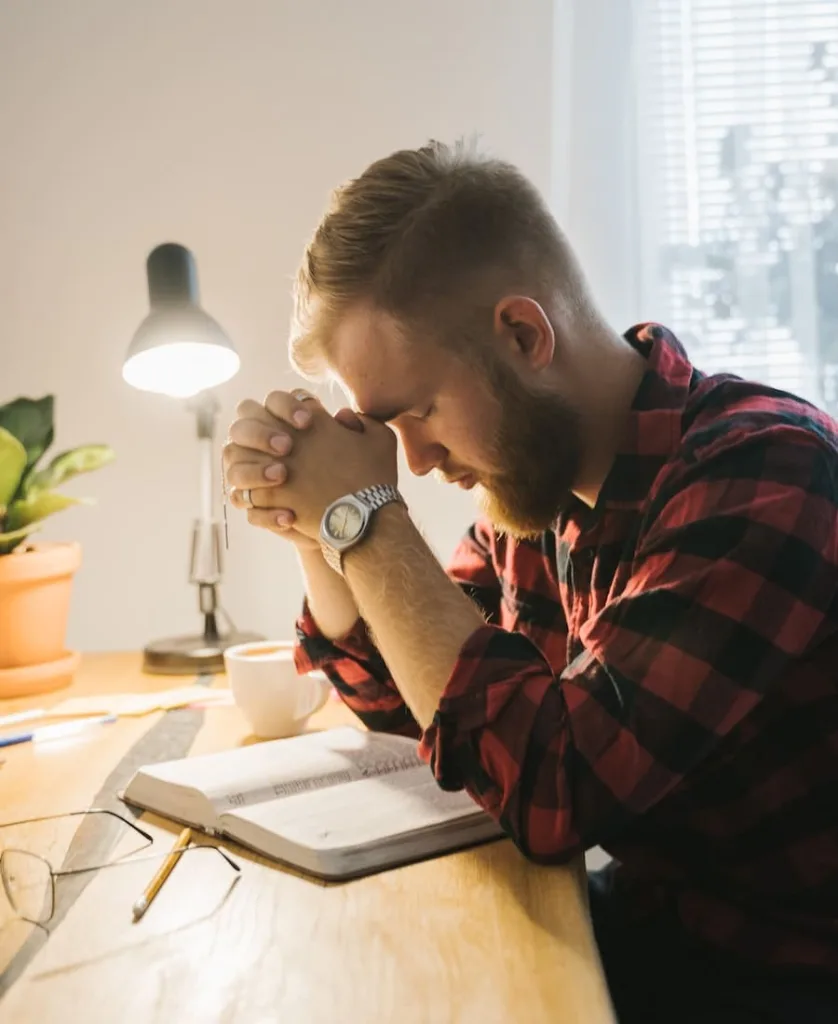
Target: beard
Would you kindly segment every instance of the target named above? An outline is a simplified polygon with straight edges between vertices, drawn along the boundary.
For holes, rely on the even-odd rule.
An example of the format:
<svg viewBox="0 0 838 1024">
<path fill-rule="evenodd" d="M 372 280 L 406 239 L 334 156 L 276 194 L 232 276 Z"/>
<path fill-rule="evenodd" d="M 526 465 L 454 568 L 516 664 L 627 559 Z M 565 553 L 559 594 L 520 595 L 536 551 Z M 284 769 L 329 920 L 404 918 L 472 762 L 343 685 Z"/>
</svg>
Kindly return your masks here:
<svg viewBox="0 0 838 1024">
<path fill-rule="evenodd" d="M 572 497 L 572 489 L 577 479 L 581 461 L 581 428 L 579 416 L 564 398 L 556 394 L 530 390 L 512 370 L 497 363 L 486 368 L 490 387 L 499 409 L 498 425 L 491 447 L 491 463 L 498 469 L 480 475 L 478 497 L 482 510 L 497 530 L 520 539 L 536 536 L 553 527 L 561 511 Z"/>
</svg>

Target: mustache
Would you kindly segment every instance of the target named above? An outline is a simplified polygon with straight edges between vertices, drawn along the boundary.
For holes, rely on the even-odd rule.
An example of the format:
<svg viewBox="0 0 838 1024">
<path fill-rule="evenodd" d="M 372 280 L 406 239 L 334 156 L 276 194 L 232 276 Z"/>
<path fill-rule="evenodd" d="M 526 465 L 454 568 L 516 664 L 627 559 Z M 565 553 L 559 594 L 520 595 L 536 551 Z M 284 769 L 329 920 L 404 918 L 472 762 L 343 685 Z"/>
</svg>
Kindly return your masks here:
<svg viewBox="0 0 838 1024">
<path fill-rule="evenodd" d="M 456 470 L 448 469 L 443 469 L 438 467 L 432 471 L 433 477 L 437 482 L 447 484 L 453 484 L 467 476 L 471 476 L 477 478 L 477 474 L 470 470 L 460 469 Z"/>
</svg>

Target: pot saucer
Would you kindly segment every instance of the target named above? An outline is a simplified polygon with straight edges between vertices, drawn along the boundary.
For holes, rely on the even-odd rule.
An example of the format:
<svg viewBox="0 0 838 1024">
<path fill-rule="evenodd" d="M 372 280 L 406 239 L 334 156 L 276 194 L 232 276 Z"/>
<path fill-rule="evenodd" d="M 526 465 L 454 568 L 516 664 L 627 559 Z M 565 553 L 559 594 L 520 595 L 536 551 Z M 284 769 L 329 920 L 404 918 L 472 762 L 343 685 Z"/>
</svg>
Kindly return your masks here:
<svg viewBox="0 0 838 1024">
<path fill-rule="evenodd" d="M 80 653 L 76 651 L 66 652 L 60 659 L 40 664 L 0 669 L 0 699 L 23 698 L 53 691 L 70 684 L 80 661 Z"/>
</svg>

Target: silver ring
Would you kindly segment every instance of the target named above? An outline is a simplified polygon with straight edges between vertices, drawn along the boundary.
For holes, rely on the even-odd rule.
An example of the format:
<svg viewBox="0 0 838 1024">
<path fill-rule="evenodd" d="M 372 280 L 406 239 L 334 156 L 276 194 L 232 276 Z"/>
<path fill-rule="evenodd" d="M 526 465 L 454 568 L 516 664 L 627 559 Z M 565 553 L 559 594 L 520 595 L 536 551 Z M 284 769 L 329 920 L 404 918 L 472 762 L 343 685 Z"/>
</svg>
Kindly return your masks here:
<svg viewBox="0 0 838 1024">
<path fill-rule="evenodd" d="M 302 403 L 309 400 L 316 401 L 316 397 L 306 390 L 298 387 L 290 392 L 291 396 L 297 401 Z"/>
<path fill-rule="evenodd" d="M 240 490 L 241 497 L 247 508 L 251 509 L 255 507 L 252 502 L 251 492 L 251 488 L 244 488 Z"/>
</svg>

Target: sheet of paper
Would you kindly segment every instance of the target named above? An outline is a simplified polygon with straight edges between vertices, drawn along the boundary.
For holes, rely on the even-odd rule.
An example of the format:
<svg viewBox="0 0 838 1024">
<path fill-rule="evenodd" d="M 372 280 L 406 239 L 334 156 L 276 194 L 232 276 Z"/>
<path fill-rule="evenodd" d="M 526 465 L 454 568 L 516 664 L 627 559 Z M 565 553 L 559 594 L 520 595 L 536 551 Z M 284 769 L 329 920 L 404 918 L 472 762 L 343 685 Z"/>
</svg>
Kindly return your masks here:
<svg viewBox="0 0 838 1024">
<path fill-rule="evenodd" d="M 212 690 L 200 685 L 147 693 L 107 693 L 69 698 L 48 709 L 48 717 L 71 717 L 94 714 L 113 714 L 121 716 L 137 716 L 161 710 L 169 710 L 195 703 L 207 705 L 228 703 L 230 698 L 229 690 Z"/>
</svg>

